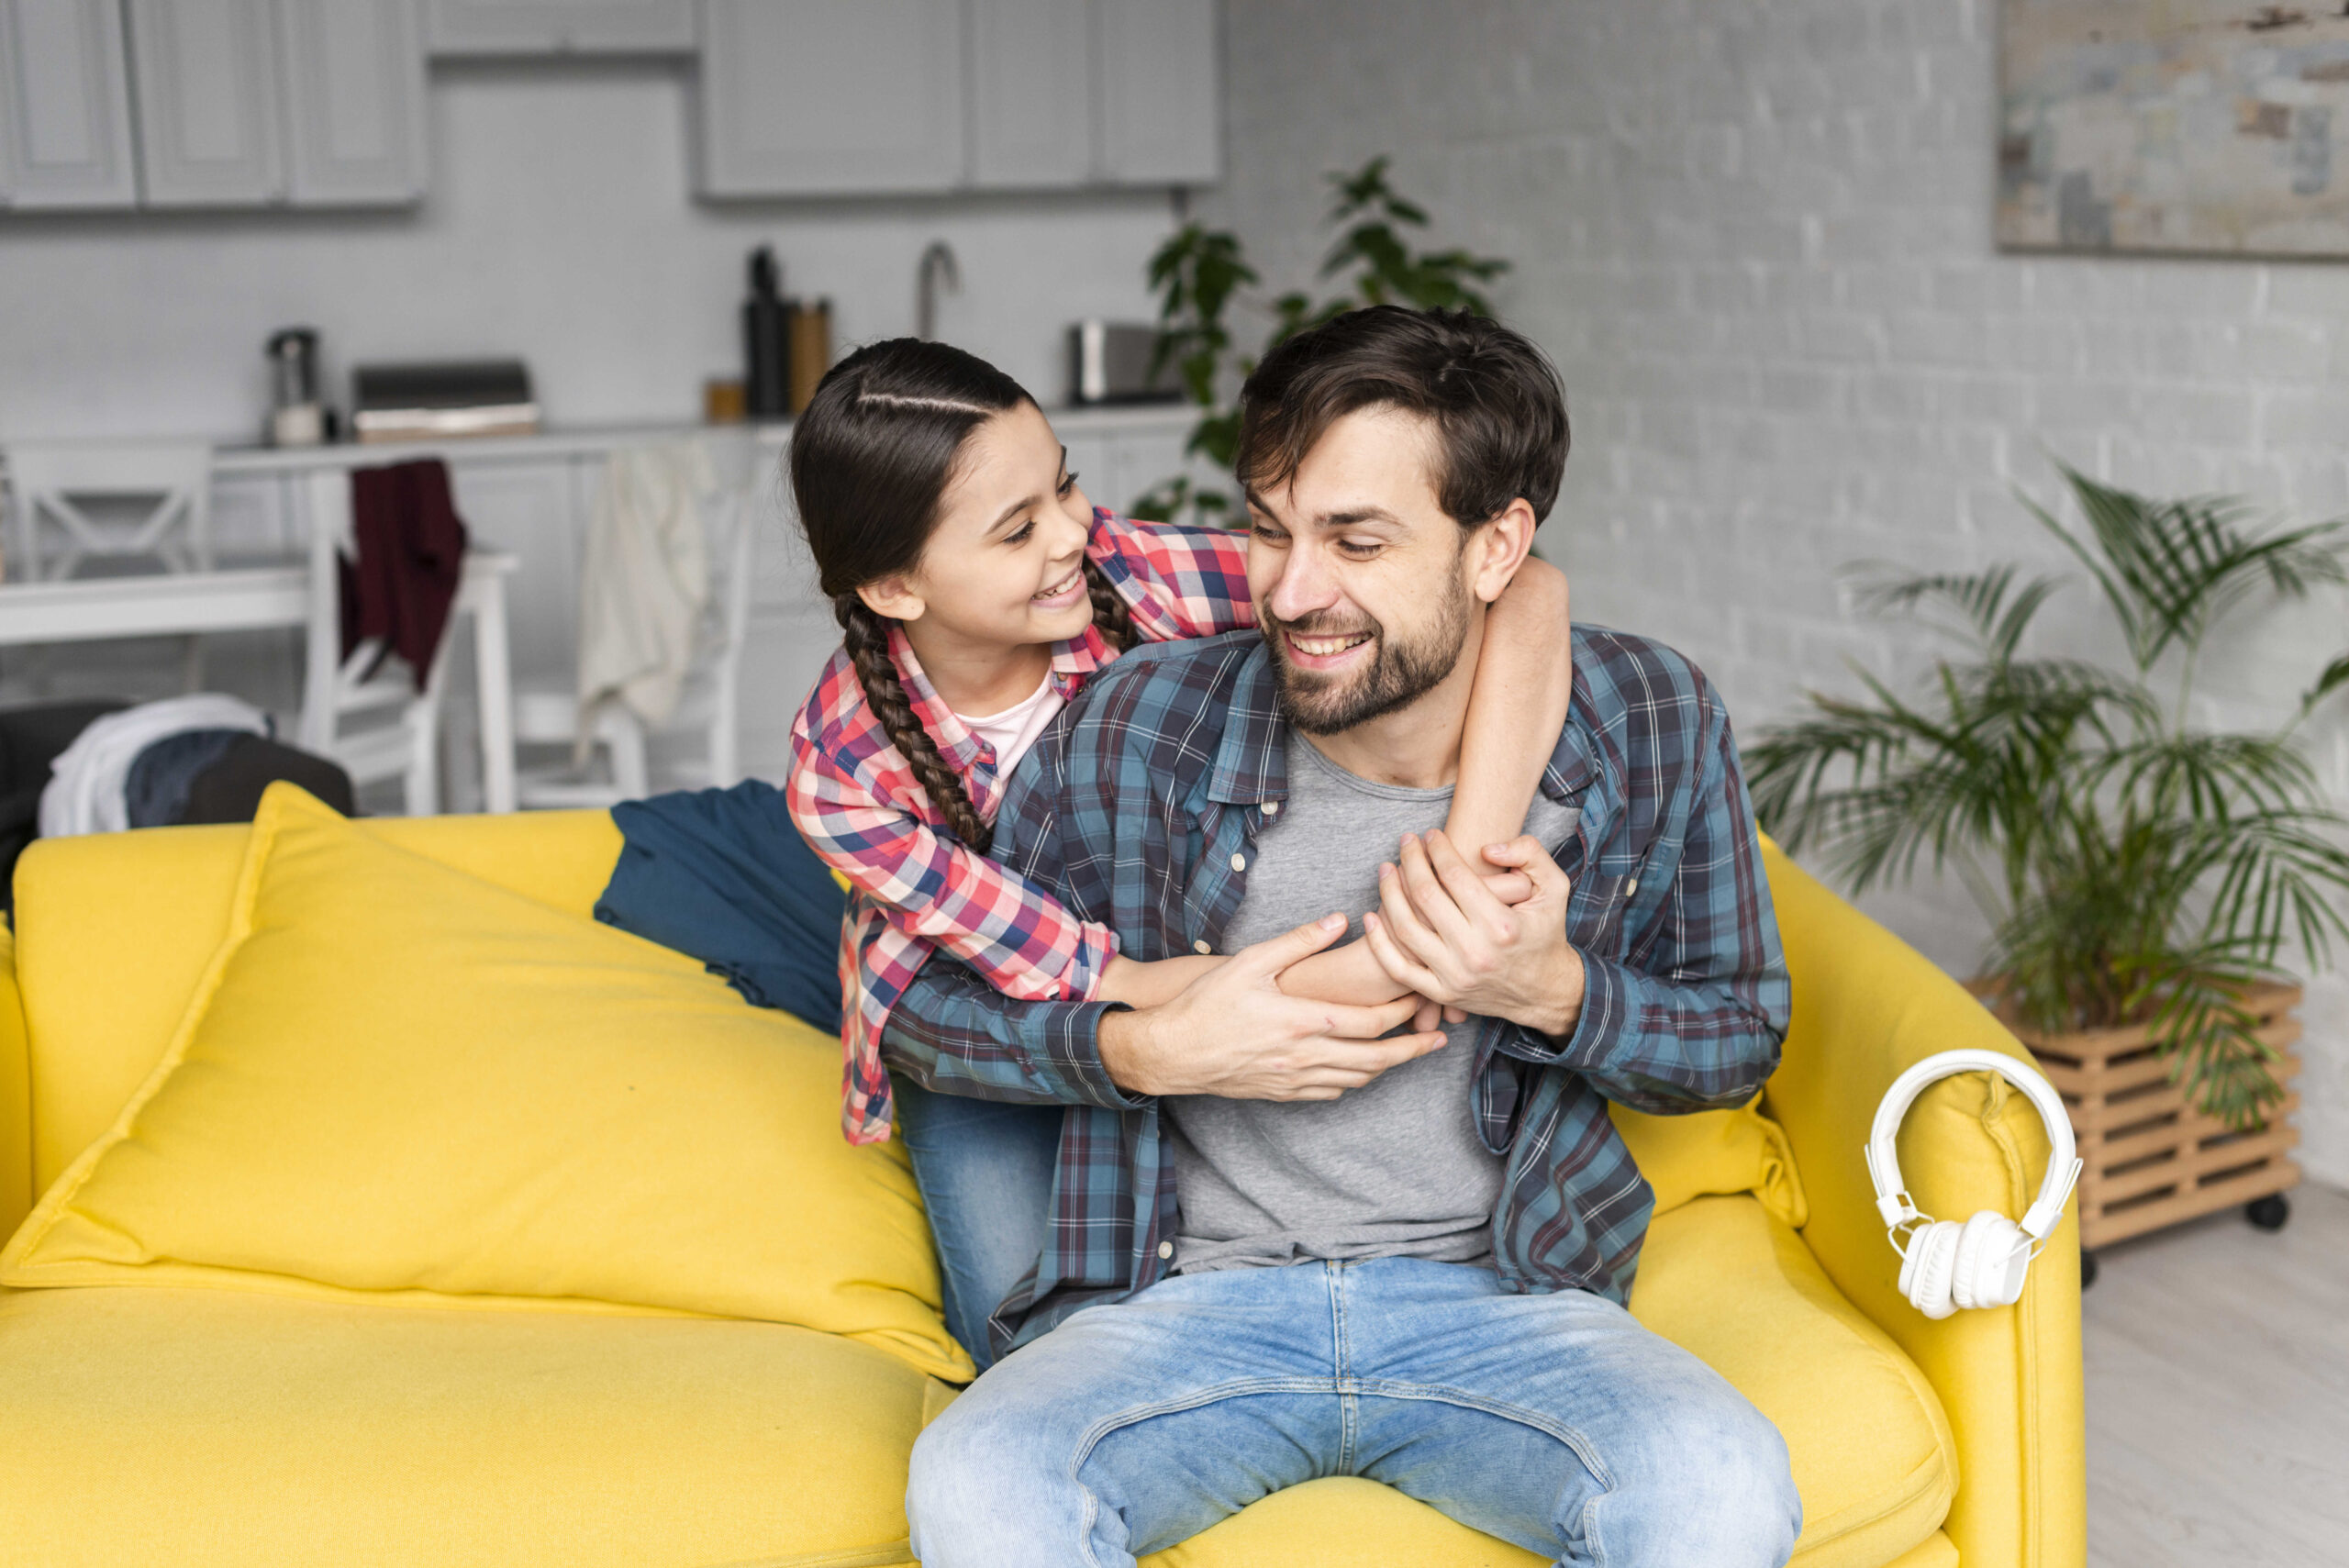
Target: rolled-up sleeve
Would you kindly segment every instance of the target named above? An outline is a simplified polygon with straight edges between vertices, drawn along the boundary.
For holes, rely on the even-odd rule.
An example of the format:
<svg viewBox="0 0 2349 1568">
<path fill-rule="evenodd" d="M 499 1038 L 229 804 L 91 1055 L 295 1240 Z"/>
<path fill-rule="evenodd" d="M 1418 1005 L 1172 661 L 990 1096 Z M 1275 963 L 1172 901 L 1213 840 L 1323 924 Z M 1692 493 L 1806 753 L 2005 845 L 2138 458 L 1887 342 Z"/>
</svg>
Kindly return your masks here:
<svg viewBox="0 0 2349 1568">
<path fill-rule="evenodd" d="M 960 963 L 941 957 L 925 965 L 892 1012 L 882 1040 L 885 1061 L 936 1092 L 998 1101 L 1089 1105 L 1129 1109 L 1146 1103 L 1115 1084 L 1100 1059 L 1097 1043 L 1099 1018 L 1120 1005 L 1097 1002 L 1022 1002 L 1005 997 Z"/>
<path fill-rule="evenodd" d="M 1707 735 L 1674 881 L 1662 907 L 1657 940 L 1636 965 L 1584 951 L 1585 996 L 1576 1027 L 1562 1040 L 1512 1025 L 1503 1034 L 1499 1049 L 1521 1060 L 1575 1070 L 1609 1098 L 1645 1112 L 1664 1114 L 1742 1105 L 1775 1071 L 1790 1017 L 1791 991 L 1755 828 L 1726 717 L 1716 712 Z"/>
</svg>

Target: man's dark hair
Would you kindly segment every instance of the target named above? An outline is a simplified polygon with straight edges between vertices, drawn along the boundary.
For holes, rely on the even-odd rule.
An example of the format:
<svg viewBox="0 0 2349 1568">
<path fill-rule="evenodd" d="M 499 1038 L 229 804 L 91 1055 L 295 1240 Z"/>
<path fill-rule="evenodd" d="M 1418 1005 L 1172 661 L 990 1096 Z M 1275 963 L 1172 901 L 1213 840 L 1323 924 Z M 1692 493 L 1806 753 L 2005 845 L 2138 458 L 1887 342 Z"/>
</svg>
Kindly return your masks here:
<svg viewBox="0 0 2349 1568">
<path fill-rule="evenodd" d="M 1350 312 L 1289 338 L 1269 353 L 1242 386 L 1235 470 L 1242 484 L 1257 496 L 1288 483 L 1316 442 L 1343 416 L 1367 408 L 1393 407 L 1427 417 L 1436 428 L 1440 472 L 1431 477 L 1442 508 L 1464 527 L 1482 525 L 1521 496 L 1541 522 L 1555 500 L 1571 440 L 1563 387 L 1547 357 L 1523 335 L 1464 310 L 1417 310 L 1385 304 Z"/>
</svg>

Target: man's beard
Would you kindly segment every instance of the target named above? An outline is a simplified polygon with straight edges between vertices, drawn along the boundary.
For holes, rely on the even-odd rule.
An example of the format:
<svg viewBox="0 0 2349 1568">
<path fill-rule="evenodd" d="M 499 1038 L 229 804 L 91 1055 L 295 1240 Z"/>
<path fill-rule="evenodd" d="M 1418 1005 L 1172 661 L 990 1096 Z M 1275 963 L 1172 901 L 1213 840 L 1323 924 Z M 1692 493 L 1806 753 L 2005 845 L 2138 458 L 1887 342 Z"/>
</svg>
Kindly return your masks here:
<svg viewBox="0 0 2349 1568">
<path fill-rule="evenodd" d="M 1469 595 L 1464 585 L 1455 582 L 1432 626 L 1410 642 L 1388 639 L 1383 627 L 1366 617 L 1349 624 L 1343 616 L 1319 611 L 1294 622 L 1275 618 L 1262 604 L 1257 607 L 1278 675 L 1280 706 L 1286 720 L 1307 734 L 1326 737 L 1407 707 L 1447 677 L 1457 663 L 1467 632 Z M 1290 661 L 1286 637 L 1349 637 L 1369 632 L 1373 650 L 1368 668 L 1334 678 L 1297 668 Z"/>
</svg>

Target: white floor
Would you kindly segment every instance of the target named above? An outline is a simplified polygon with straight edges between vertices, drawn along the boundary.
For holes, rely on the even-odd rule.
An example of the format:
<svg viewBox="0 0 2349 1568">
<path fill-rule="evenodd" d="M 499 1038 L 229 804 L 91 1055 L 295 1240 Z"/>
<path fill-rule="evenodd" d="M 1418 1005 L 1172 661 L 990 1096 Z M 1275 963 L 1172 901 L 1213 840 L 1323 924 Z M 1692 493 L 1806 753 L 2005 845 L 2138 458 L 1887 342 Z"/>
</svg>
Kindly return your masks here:
<svg viewBox="0 0 2349 1568">
<path fill-rule="evenodd" d="M 2237 1209 L 2103 1250 L 2099 1281 L 2084 1295 L 2089 1562 L 2096 1568 L 2334 1568 L 2349 1563 L 2349 1193 L 2305 1185 L 2290 1193 L 2291 1219 L 2280 1233 L 2260 1232 Z"/>
</svg>

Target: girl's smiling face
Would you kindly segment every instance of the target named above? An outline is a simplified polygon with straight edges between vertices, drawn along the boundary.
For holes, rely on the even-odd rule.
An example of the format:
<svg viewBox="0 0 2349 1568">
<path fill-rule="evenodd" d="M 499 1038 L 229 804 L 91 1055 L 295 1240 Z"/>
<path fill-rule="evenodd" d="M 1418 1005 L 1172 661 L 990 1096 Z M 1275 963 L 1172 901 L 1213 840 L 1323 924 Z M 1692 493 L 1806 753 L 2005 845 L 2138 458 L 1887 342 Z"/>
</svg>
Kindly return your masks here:
<svg viewBox="0 0 2349 1568">
<path fill-rule="evenodd" d="M 1079 636 L 1095 617 L 1082 561 L 1093 521 L 1092 506 L 1066 468 L 1065 452 L 1039 407 L 1024 402 L 975 426 L 963 443 L 932 531 L 914 569 L 867 584 L 857 591 L 874 612 L 924 628 L 921 639 L 977 651 L 1050 644 Z"/>
</svg>

